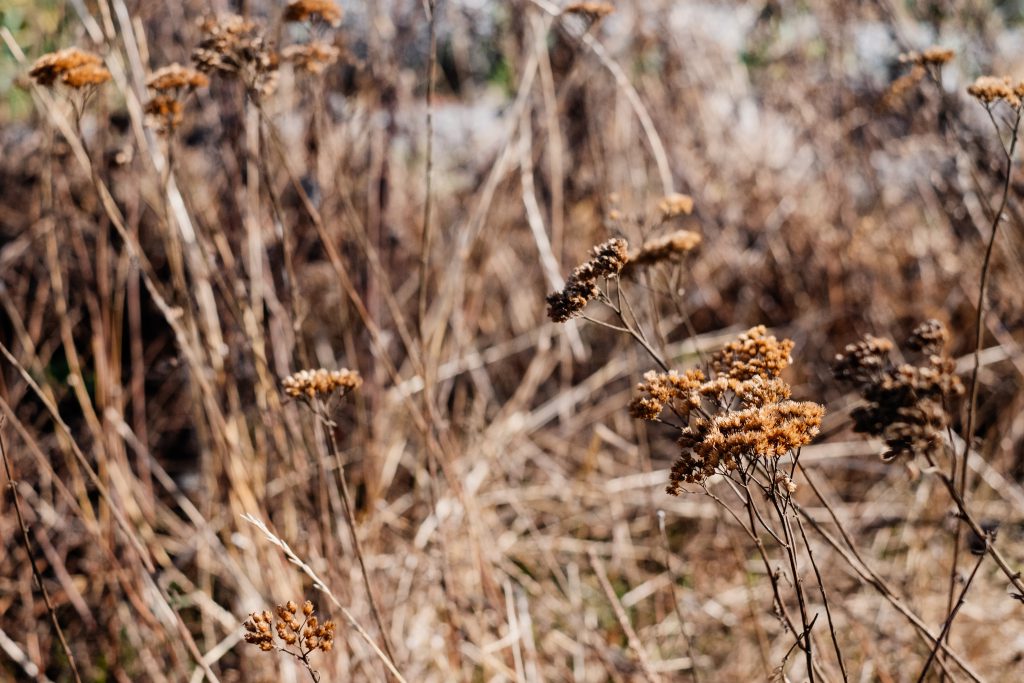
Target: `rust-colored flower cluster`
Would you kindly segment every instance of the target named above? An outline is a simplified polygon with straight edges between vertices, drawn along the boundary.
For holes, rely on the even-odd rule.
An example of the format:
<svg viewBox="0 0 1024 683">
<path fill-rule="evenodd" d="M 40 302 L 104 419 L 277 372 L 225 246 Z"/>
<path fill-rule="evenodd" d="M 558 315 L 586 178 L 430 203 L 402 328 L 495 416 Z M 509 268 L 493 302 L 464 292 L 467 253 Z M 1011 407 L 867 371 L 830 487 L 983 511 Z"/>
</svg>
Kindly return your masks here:
<svg viewBox="0 0 1024 683">
<path fill-rule="evenodd" d="M 920 52 L 914 51 L 902 54 L 899 56 L 900 62 L 913 64 L 921 66 L 941 66 L 950 62 L 955 56 L 955 51 L 951 49 L 937 46 L 931 46 Z"/>
<path fill-rule="evenodd" d="M 183 121 L 184 98 L 196 88 L 208 86 L 209 80 L 206 75 L 193 69 L 173 63 L 154 72 L 147 80 L 147 86 L 155 95 L 146 103 L 144 110 L 153 126 L 161 132 L 171 132 Z"/>
<path fill-rule="evenodd" d="M 555 322 L 564 322 L 581 314 L 588 303 L 599 295 L 598 281 L 602 278 L 617 277 L 629 260 L 627 244 L 625 240 L 614 238 L 594 247 L 591 252 L 591 258 L 573 270 L 562 290 L 548 295 L 546 299 L 548 316 Z"/>
<path fill-rule="evenodd" d="M 305 22 L 316 23 L 321 22 L 336 26 L 340 25 L 343 14 L 341 8 L 332 0 L 292 0 L 285 9 L 283 17 L 285 22 Z"/>
<path fill-rule="evenodd" d="M 192 59 L 199 70 L 207 73 L 215 71 L 236 76 L 243 82 L 250 93 L 256 96 L 268 96 L 277 88 L 278 55 L 270 47 L 258 25 L 238 15 L 229 14 L 216 19 L 206 18 L 199 25 L 205 37 L 193 52 Z"/>
<path fill-rule="evenodd" d="M 1024 81 L 1013 82 L 1009 77 L 982 76 L 977 78 L 973 84 L 968 87 L 968 93 L 987 106 L 1003 100 L 1015 109 L 1021 105 L 1021 99 L 1024 95 Z"/>
<path fill-rule="evenodd" d="M 615 10 L 614 6 L 608 3 L 600 2 L 573 2 L 568 5 L 562 10 L 563 14 L 573 14 L 580 15 L 591 21 L 596 21 L 614 12 Z"/>
<path fill-rule="evenodd" d="M 678 262 L 698 247 L 702 240 L 701 235 L 695 232 L 687 230 L 679 230 L 647 242 L 638 250 L 630 255 L 626 266 L 623 270 L 624 274 L 637 268 L 667 262 Z"/>
<path fill-rule="evenodd" d="M 328 652 L 333 648 L 335 628 L 335 622 L 328 620 L 321 623 L 316 616 L 313 602 L 306 600 L 301 608 L 301 620 L 299 606 L 293 601 L 277 606 L 275 611 L 278 618 L 275 624 L 270 611 L 255 612 L 242 624 L 246 631 L 244 638 L 246 642 L 256 645 L 263 651 L 271 651 L 277 648 L 275 637 L 285 646 L 298 646 L 300 658 L 316 650 Z"/>
<path fill-rule="evenodd" d="M 285 47 L 281 53 L 282 59 L 295 65 L 297 69 L 311 75 L 318 75 L 338 60 L 341 54 L 341 49 L 323 41 L 311 41 L 307 43 L 296 44 Z"/>
<path fill-rule="evenodd" d="M 29 76 L 42 86 L 52 86 L 59 78 L 62 83 L 73 89 L 81 89 L 102 84 L 111 79 L 111 74 L 102 64 L 102 59 L 97 55 L 75 48 L 67 48 L 60 51 L 44 55 L 37 60 L 29 72 Z"/>
<path fill-rule="evenodd" d="M 362 384 L 362 379 L 358 372 L 346 369 L 330 371 L 322 368 L 302 370 L 287 377 L 281 382 L 286 395 L 296 398 L 302 397 L 306 398 L 327 397 L 337 391 L 345 392 L 359 388 Z"/>
<path fill-rule="evenodd" d="M 714 473 L 727 474 L 758 458 L 776 459 L 809 443 L 817 433 L 825 408 L 815 403 L 790 400 L 790 386 L 778 376 L 788 364 L 793 343 L 767 335 L 764 326 L 758 326 L 748 331 L 713 356 L 710 363 L 713 377 L 709 378 L 698 368 L 684 372 L 648 373 L 637 388 L 637 394 L 630 404 L 630 413 L 638 419 L 659 420 L 666 409 L 671 411 L 681 424 L 679 443 L 682 452 L 673 465 L 667 492 L 678 496 L 684 483 L 702 483 Z"/>
<path fill-rule="evenodd" d="M 692 213 L 694 205 L 693 199 L 688 195 L 678 193 L 674 193 L 664 197 L 657 205 L 663 221 L 682 215 L 688 215 Z"/>
<path fill-rule="evenodd" d="M 883 438 L 888 448 L 882 459 L 890 460 L 903 456 L 930 453 L 941 446 L 943 432 L 947 427 L 946 405 L 948 400 L 963 393 L 965 388 L 954 372 L 954 362 L 940 354 L 949 334 L 939 321 L 929 320 L 916 328 L 907 341 L 906 348 L 920 356 L 918 364 L 895 364 L 889 356 L 893 346 L 890 341 L 869 336 L 859 342 L 847 346 L 843 353 L 836 356 L 833 371 L 835 378 L 855 384 L 867 403 L 852 412 L 855 431 Z"/>
</svg>

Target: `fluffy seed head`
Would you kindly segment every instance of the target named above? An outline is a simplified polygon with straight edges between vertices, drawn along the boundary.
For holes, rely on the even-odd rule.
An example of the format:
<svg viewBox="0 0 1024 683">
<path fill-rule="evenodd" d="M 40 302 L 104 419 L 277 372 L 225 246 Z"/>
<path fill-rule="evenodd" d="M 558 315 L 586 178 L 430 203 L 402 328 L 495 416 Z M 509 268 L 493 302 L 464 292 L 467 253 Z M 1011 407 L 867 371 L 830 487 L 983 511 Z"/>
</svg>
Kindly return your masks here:
<svg viewBox="0 0 1024 683">
<path fill-rule="evenodd" d="M 330 371 L 321 369 L 299 371 L 282 380 L 282 385 L 286 394 L 295 398 L 303 397 L 308 398 L 327 397 L 337 391 L 345 392 L 359 388 L 362 384 L 362 380 L 358 372 L 346 369 Z M 309 614 L 306 610 L 306 604 L 312 609 L 312 603 L 307 601 L 303 608 L 303 613 Z"/>
</svg>

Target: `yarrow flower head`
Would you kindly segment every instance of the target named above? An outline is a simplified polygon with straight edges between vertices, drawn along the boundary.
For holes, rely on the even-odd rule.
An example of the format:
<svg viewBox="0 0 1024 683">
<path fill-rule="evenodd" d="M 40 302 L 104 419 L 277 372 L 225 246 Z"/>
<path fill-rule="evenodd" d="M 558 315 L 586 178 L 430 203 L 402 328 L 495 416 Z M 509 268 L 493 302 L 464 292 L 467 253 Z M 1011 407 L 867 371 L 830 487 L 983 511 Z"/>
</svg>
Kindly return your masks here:
<svg viewBox="0 0 1024 683">
<path fill-rule="evenodd" d="M 1017 109 L 1021 104 L 1021 99 L 1024 95 L 1024 81 L 1014 82 L 1008 77 L 980 76 L 967 90 L 970 95 L 986 105 L 990 105 L 1003 100 L 1012 107 Z"/>
<path fill-rule="evenodd" d="M 326 653 L 333 649 L 334 637 L 336 628 L 334 622 L 329 620 L 321 622 L 315 614 L 313 603 L 307 600 L 300 608 L 293 600 L 275 608 L 277 619 L 276 623 L 268 610 L 251 613 L 249 617 L 243 624 L 245 631 L 244 638 L 246 642 L 256 645 L 263 651 L 270 651 L 279 648 L 291 654 L 296 653 L 288 648 L 295 645 L 299 657 L 304 658 L 317 649 Z M 276 644 L 275 638 L 281 642 L 280 646 Z"/>
<path fill-rule="evenodd" d="M 564 322 L 581 314 L 586 305 L 601 293 L 597 284 L 599 279 L 617 277 L 629 259 L 627 242 L 622 239 L 614 238 L 594 247 L 591 251 L 591 259 L 575 268 L 567 280 L 565 287 L 560 291 L 549 294 L 547 298 L 548 315 L 554 322 Z"/>
<path fill-rule="evenodd" d="M 684 257 L 694 251 L 702 243 L 701 234 L 687 230 L 678 230 L 645 243 L 640 249 L 631 254 L 623 270 L 623 274 L 631 273 L 641 267 L 650 266 L 660 263 L 674 263 L 682 261 Z"/>
<path fill-rule="evenodd" d="M 156 94 L 145 104 L 144 109 L 152 125 L 161 132 L 168 132 L 173 130 L 183 121 L 184 104 L 182 100 L 196 88 L 208 86 L 209 80 L 206 75 L 196 70 L 173 63 L 154 72 L 147 80 L 147 87 Z"/>
<path fill-rule="evenodd" d="M 37 60 L 28 73 L 41 86 L 52 86 L 59 78 L 62 83 L 73 89 L 81 89 L 91 86 L 96 86 L 111 80 L 111 74 L 102 64 L 102 59 L 97 55 L 73 47 L 44 55 Z"/>
<path fill-rule="evenodd" d="M 857 387 L 867 403 L 852 410 L 855 432 L 881 437 L 889 448 L 882 456 L 885 461 L 931 452 L 940 447 L 947 420 L 945 406 L 949 400 L 964 393 L 963 384 L 955 374 L 953 362 L 940 354 L 948 335 L 944 326 L 936 320 L 929 320 L 915 328 L 906 343 L 906 348 L 920 356 L 918 363 L 895 364 L 889 356 L 893 346 L 890 341 L 869 336 L 858 342 L 847 346 L 842 354 L 837 354 L 833 367 L 834 376 Z"/>
<path fill-rule="evenodd" d="M 209 73 L 214 71 L 237 76 L 245 85 L 250 94 L 257 96 L 266 96 L 273 93 L 277 85 L 278 55 L 270 47 L 258 25 L 238 15 L 230 14 L 215 19 L 207 17 L 200 22 L 200 29 L 206 36 L 192 53 L 192 60 L 200 71 Z"/>
<path fill-rule="evenodd" d="M 792 401 L 790 386 L 778 376 L 790 362 L 791 340 L 779 341 L 761 325 L 748 331 L 714 355 L 709 363 L 714 376 L 709 378 L 698 368 L 684 372 L 648 373 L 637 387 L 637 394 L 630 404 L 630 414 L 636 418 L 658 422 L 666 409 L 673 414 L 672 424 L 682 425 L 678 441 L 681 451 L 672 468 L 667 492 L 678 496 L 684 483 L 701 483 L 714 474 L 728 474 L 754 459 L 775 460 L 809 443 L 817 433 L 824 413 L 823 407 L 815 403 Z M 792 492 L 788 484 L 779 490 Z"/>
<path fill-rule="evenodd" d="M 284 11 L 284 22 L 321 22 L 336 26 L 340 25 L 343 14 L 342 9 L 332 0 L 291 0 Z"/>
<path fill-rule="evenodd" d="M 302 370 L 291 375 L 282 381 L 282 385 L 286 394 L 294 398 L 326 398 L 337 392 L 346 393 L 351 390 L 358 389 L 362 384 L 362 379 L 358 372 L 346 369 L 330 371 L 321 368 L 312 370 Z"/>
</svg>

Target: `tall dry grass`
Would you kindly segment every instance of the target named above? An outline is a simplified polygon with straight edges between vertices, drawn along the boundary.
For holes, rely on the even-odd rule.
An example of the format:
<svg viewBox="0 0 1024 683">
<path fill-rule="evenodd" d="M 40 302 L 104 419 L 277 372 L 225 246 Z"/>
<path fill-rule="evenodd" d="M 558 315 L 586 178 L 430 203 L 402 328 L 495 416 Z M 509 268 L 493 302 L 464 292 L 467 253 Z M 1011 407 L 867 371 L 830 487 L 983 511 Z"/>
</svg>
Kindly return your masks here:
<svg viewBox="0 0 1024 683">
<path fill-rule="evenodd" d="M 1017 141 L 1020 19 L 1005 5 L 807 3 L 578 3 L 244 3 L 245 17 L 226 18 L 231 3 L 102 1 L 0 10 L 9 88 L 0 107 L 0 415 L 7 489 L 0 502 L 0 678 L 15 680 L 894 680 L 1006 680 L 1024 656 L 1017 571 L 1024 565 L 1021 215 Z M 943 346 L 889 346 L 932 317 L 950 332 Z M 693 399 L 685 423 L 648 424 Z M 573 270 L 600 243 L 612 245 L 595 267 Z M 1014 80 L 974 82 L 977 75 L 1006 73 Z M 768 361 L 736 372 L 736 359 Z"/>
</svg>

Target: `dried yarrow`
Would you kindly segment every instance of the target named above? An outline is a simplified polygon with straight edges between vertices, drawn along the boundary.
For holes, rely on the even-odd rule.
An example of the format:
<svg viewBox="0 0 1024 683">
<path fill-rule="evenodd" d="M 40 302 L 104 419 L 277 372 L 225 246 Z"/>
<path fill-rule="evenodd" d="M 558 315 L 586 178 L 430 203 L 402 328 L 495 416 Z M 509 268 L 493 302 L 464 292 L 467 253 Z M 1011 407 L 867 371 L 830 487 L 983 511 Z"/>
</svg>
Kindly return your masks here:
<svg viewBox="0 0 1024 683">
<path fill-rule="evenodd" d="M 102 59 L 97 55 L 75 48 L 67 48 L 58 52 L 44 55 L 37 60 L 28 73 L 41 86 L 52 86 L 58 78 L 67 86 L 76 89 L 99 85 L 111 80 L 111 74 L 102 64 Z"/>
<path fill-rule="evenodd" d="M 358 372 L 346 369 L 331 371 L 321 368 L 302 370 L 297 372 L 282 380 L 282 386 L 286 394 L 295 398 L 303 397 L 307 398 L 328 397 L 336 392 L 345 392 L 359 388 L 362 384 L 362 379 Z"/>
<path fill-rule="evenodd" d="M 1021 97 L 1024 97 L 1024 81 L 1015 83 L 1008 77 L 981 76 L 967 89 L 969 94 L 988 106 L 1003 100 L 1015 109 L 1021 105 Z"/>
<path fill-rule="evenodd" d="M 282 59 L 295 65 L 296 68 L 311 75 L 317 75 L 321 73 L 328 67 L 337 61 L 341 53 L 337 47 L 320 41 L 312 41 L 307 43 L 292 45 L 284 48 L 281 53 Z"/>
<path fill-rule="evenodd" d="M 293 601 L 277 606 L 275 611 L 278 619 L 275 623 L 270 611 L 253 612 L 243 624 L 245 641 L 258 646 L 262 651 L 270 651 L 276 648 L 275 637 L 281 641 L 283 650 L 289 652 L 287 646 L 297 646 L 300 658 L 316 650 L 328 652 L 334 648 L 335 622 L 328 620 L 321 623 L 315 613 L 314 605 L 307 599 L 301 608 Z"/>
<path fill-rule="evenodd" d="M 564 322 L 581 314 L 586 305 L 601 293 L 597 284 L 600 279 L 614 277 L 620 273 L 628 261 L 628 246 L 625 240 L 614 238 L 594 247 L 591 251 L 591 258 L 576 268 L 570 275 L 564 288 L 547 296 L 548 315 L 554 322 Z"/>
<path fill-rule="evenodd" d="M 791 341 L 768 336 L 764 327 L 760 326 L 748 331 L 713 356 L 710 363 L 713 376 L 709 378 L 699 369 L 647 374 L 637 388 L 629 410 L 634 418 L 659 421 L 667 409 L 674 419 L 663 420 L 680 428 L 679 444 L 682 451 L 673 466 L 667 492 L 678 496 L 684 483 L 702 483 L 714 473 L 727 474 L 753 458 L 776 459 L 809 443 L 817 433 L 824 413 L 823 407 L 815 403 L 792 401 L 790 386 L 778 376 L 790 361 Z"/>
<path fill-rule="evenodd" d="M 693 251 L 701 244 L 702 239 L 699 233 L 686 230 L 679 230 L 647 242 L 638 250 L 630 255 L 623 272 L 632 271 L 640 267 L 653 265 L 659 263 L 667 263 L 678 262 Z"/>
<path fill-rule="evenodd" d="M 964 394 L 964 388 L 950 359 L 940 354 L 948 335 L 944 326 L 936 320 L 930 320 L 917 327 L 907 341 L 906 348 L 921 357 L 917 363 L 895 363 L 889 355 L 894 346 L 889 341 L 868 336 L 864 340 L 847 346 L 843 353 L 837 355 L 833 367 L 834 377 L 857 386 L 866 403 L 852 410 L 855 431 L 882 438 L 888 447 L 882 458 L 888 460 L 933 452 L 941 446 L 948 421 L 945 407 L 951 398 Z"/>
<path fill-rule="evenodd" d="M 200 22 L 200 29 L 205 36 L 193 52 L 192 59 L 198 69 L 208 73 L 214 71 L 237 76 L 251 94 L 258 96 L 270 95 L 276 88 L 279 56 L 271 48 L 257 24 L 237 15 L 226 15 L 216 19 L 206 18 Z"/>
<path fill-rule="evenodd" d="M 284 22 L 308 22 L 312 23 L 321 22 L 336 26 L 340 25 L 343 14 L 341 8 L 332 0 L 293 0 L 287 6 L 284 12 Z"/>
</svg>

